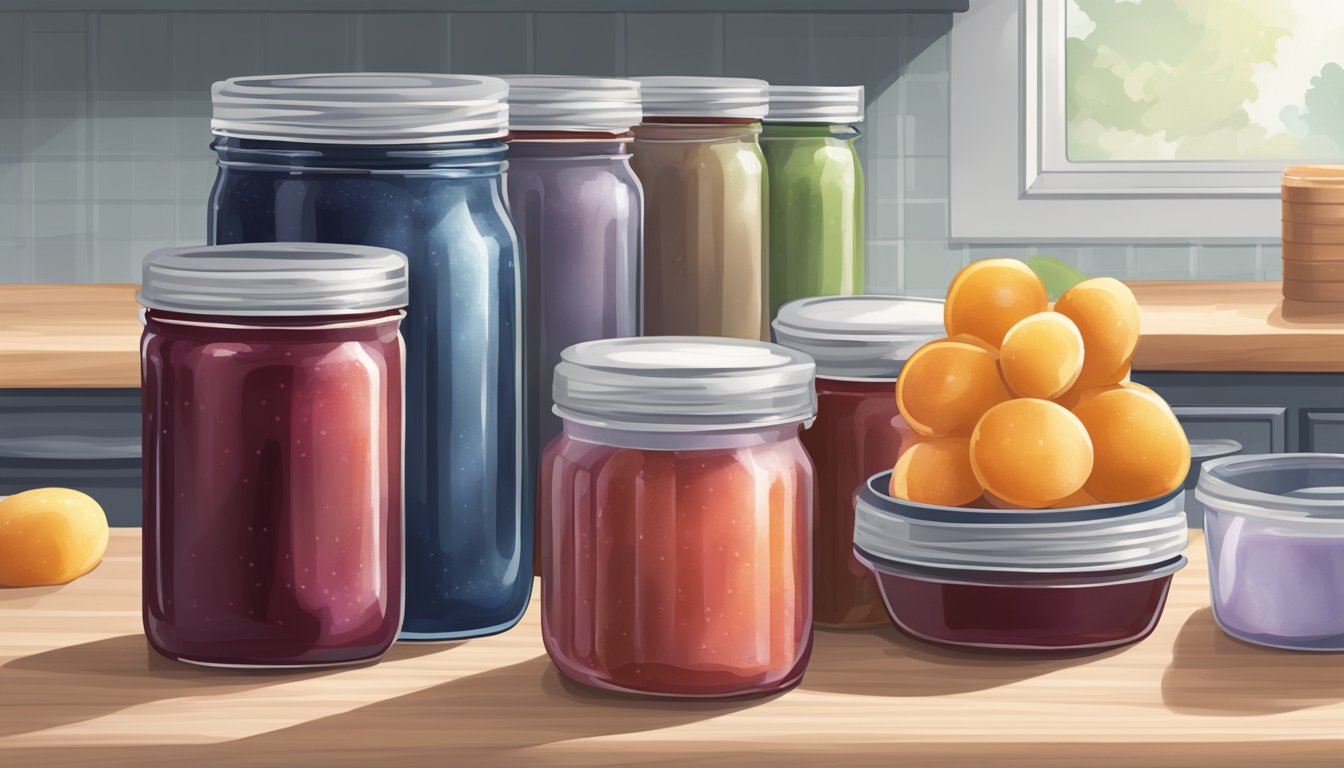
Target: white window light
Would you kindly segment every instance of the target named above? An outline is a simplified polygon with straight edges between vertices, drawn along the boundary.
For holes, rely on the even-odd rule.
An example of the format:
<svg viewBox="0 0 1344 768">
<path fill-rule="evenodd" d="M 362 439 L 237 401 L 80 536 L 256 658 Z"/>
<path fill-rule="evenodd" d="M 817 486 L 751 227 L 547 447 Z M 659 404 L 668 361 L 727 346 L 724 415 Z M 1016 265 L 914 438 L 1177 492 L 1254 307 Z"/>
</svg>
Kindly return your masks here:
<svg viewBox="0 0 1344 768">
<path fill-rule="evenodd" d="M 969 11 L 955 16 L 951 39 L 951 235 L 954 240 L 974 242 L 1077 242 L 1100 241 L 1147 242 L 1276 242 L 1280 235 L 1279 176 L 1287 161 L 1070 160 L 1066 148 L 1065 78 L 1066 0 L 974 0 Z"/>
</svg>

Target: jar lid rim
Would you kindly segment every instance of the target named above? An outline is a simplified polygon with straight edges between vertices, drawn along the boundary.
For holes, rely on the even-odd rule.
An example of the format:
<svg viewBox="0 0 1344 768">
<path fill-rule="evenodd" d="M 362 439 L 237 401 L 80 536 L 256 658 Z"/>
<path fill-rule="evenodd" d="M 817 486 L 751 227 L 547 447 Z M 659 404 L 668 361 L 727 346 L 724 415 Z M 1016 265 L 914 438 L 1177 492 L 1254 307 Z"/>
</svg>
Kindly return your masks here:
<svg viewBox="0 0 1344 768">
<path fill-rule="evenodd" d="M 556 414 L 577 423 L 619 429 L 653 431 L 695 431 L 768 426 L 808 421 L 816 414 L 815 365 L 808 355 L 767 342 L 711 337 L 666 336 L 588 341 L 565 349 L 555 370 L 553 394 Z"/>
<path fill-rule="evenodd" d="M 137 298 L 148 309 L 193 314 L 228 316 L 327 316 L 370 313 L 404 308 L 408 302 L 408 265 L 406 257 L 396 250 L 369 246 L 310 243 L 258 243 L 159 249 L 145 256 L 142 268 L 142 286 Z"/>
</svg>

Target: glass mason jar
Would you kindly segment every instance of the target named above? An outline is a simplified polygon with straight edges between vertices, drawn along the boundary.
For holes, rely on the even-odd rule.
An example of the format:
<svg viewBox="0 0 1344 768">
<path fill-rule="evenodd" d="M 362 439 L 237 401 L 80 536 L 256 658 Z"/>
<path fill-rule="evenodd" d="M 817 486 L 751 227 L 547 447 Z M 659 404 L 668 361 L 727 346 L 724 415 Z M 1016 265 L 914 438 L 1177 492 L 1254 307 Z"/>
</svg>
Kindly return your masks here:
<svg viewBox="0 0 1344 768">
<path fill-rule="evenodd" d="M 812 646 L 810 522 L 813 494 L 812 467 L 797 434 L 815 412 L 812 363 L 806 356 L 767 343 L 683 337 L 655 337 L 590 342 L 567 349 L 556 371 L 555 396 L 565 432 L 548 447 L 542 461 L 540 501 L 549 508 L 542 534 L 542 624 L 545 647 L 559 671 L 575 681 L 606 689 L 666 696 L 719 697 L 770 693 L 800 680 Z"/>
<path fill-rule="evenodd" d="M 527 464 L 524 480 L 524 503 L 531 509 L 535 503 L 537 460 L 542 449 L 561 433 L 561 421 L 552 411 L 552 376 L 563 349 L 588 340 L 636 336 L 640 333 L 640 273 L 642 261 L 643 194 L 629 163 L 630 129 L 640 121 L 639 84 L 632 80 L 542 75 L 508 75 L 510 115 L 508 203 L 519 237 L 525 271 L 525 412 Z"/>
<path fill-rule="evenodd" d="M 165 656 L 195 663 L 231 666 L 299 666 L 355 663 L 379 658 L 394 642 L 402 618 L 402 438 L 403 346 L 398 330 L 407 296 L 406 258 L 388 249 L 304 244 L 259 245 L 158 250 L 145 258 L 141 302 L 146 306 L 142 344 L 143 522 L 143 625 L 151 647 Z"/>
<path fill-rule="evenodd" d="M 404 330 L 407 348 L 406 437 L 406 611 L 402 639 L 437 640 L 480 636 L 507 630 L 519 620 L 528 602 L 532 581 L 532 509 L 520 504 L 521 296 L 516 237 L 504 201 L 503 186 L 506 84 L 495 78 L 450 75 L 338 74 L 240 78 L 216 84 L 213 127 L 219 170 L 211 198 L 209 232 L 214 243 L 304 240 L 384 246 L 405 252 L 410 264 L 410 300 Z"/>
<path fill-rule="evenodd" d="M 636 128 L 632 165 L 644 188 L 646 205 L 644 300 L 644 329 L 650 335 L 680 334 L 762 339 L 768 333 L 766 256 L 766 167 L 758 140 L 767 106 L 767 84 L 760 80 L 695 77 L 640 77 L 645 122 Z"/>
<path fill-rule="evenodd" d="M 760 139 L 769 174 L 769 298 L 771 318 L 787 302 L 807 297 L 862 293 L 864 283 L 863 218 L 864 183 L 861 165 L 854 144 L 860 133 L 854 125 L 863 121 L 864 87 L 770 86 L 770 112 Z"/>
<path fill-rule="evenodd" d="M 802 442 L 815 464 L 818 498 L 813 524 L 814 617 L 818 625 L 836 628 L 880 625 L 886 623 L 886 612 L 874 573 L 854 556 L 855 496 L 870 476 L 892 468 L 901 454 L 920 438 L 901 417 L 895 401 L 895 381 L 905 360 L 923 344 L 944 336 L 942 300 L 887 296 L 805 298 L 782 306 L 773 324 L 775 339 L 781 345 L 810 355 L 816 360 L 818 414 L 812 427 L 802 434 Z"/>
</svg>

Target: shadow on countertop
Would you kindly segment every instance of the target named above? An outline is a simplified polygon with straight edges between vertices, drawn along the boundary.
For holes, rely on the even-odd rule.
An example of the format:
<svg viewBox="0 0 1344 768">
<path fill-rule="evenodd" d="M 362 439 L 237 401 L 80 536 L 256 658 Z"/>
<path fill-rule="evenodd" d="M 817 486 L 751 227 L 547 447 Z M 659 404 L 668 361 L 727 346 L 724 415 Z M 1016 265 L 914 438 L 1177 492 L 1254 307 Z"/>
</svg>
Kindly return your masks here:
<svg viewBox="0 0 1344 768">
<path fill-rule="evenodd" d="M 800 687 L 809 690 L 858 695 L 898 697 L 923 697 L 962 693 L 999 687 L 1111 656 L 1123 652 L 1124 648 L 1085 651 L 1031 652 L 961 650 L 920 642 L 888 626 L 868 629 L 816 631 L 812 658 Z"/>
<path fill-rule="evenodd" d="M 1218 627 L 1210 606 L 1194 612 L 1180 630 L 1173 649 L 1173 661 L 1163 675 L 1162 692 L 1164 704 L 1173 711 L 1189 714 L 1247 716 L 1282 713 L 1344 701 L 1344 668 L 1338 656 L 1261 647 L 1232 638 Z"/>
</svg>

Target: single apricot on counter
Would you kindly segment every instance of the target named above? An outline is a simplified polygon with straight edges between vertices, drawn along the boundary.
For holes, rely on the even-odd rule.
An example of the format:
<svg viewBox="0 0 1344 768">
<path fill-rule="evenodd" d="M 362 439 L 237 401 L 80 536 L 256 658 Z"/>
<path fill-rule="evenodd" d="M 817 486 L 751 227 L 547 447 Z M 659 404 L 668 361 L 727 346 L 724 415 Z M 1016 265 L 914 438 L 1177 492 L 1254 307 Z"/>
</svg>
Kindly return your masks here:
<svg viewBox="0 0 1344 768">
<path fill-rule="evenodd" d="M 1139 339 L 1140 313 L 1136 299 L 1128 287 L 1114 278 L 1102 277 L 1084 281 L 1067 290 L 1054 305 L 1054 310 L 1072 320 L 1079 329 L 1087 353 L 1076 385 L 1084 388 L 1121 382 L 1128 374 L 1131 361 Z"/>
<path fill-rule="evenodd" d="M 945 330 L 950 337 L 968 333 L 998 349 L 1009 328 L 1025 317 L 1046 310 L 1048 305 L 1046 289 L 1035 273 L 1022 262 L 1012 259 L 988 259 L 971 263 L 958 272 L 949 286 L 944 307 Z"/>
<path fill-rule="evenodd" d="M 980 498 L 983 491 L 971 468 L 969 439 L 965 438 L 929 438 L 917 444 L 901 455 L 894 468 L 889 487 L 890 496 L 915 502 L 943 506 L 961 506 L 970 504 Z"/>
<path fill-rule="evenodd" d="M 1095 466 L 1084 487 L 1087 492 L 1102 502 L 1120 502 L 1146 500 L 1169 493 L 1184 483 L 1191 463 L 1190 447 L 1183 429 L 1168 405 L 1158 396 L 1129 386 L 1100 393 L 1077 406 L 1073 411 L 1088 431 L 1094 447 Z"/>
<path fill-rule="evenodd" d="M 1020 397 L 1050 399 L 1063 394 L 1077 381 L 1085 359 L 1083 339 L 1076 325 L 1068 318 L 1056 312 L 1046 311 L 1024 318 L 1009 329 L 1000 348 L 1000 365 L 1005 383 L 1014 394 Z"/>
<path fill-rule="evenodd" d="M 101 560 L 108 542 L 109 530 L 105 514 L 97 502 L 83 493 L 65 488 L 42 488 L 19 493 L 0 501 L 0 585 L 19 587 L 64 584 L 92 570 Z"/>
<path fill-rule="evenodd" d="M 995 356 L 992 352 L 980 346 L 945 339 L 928 343 L 917 350 L 903 366 L 896 384 L 896 398 L 899 411 L 909 426 L 919 434 L 932 437 L 969 436 L 979 418 L 991 407 L 1012 397 L 1003 383 Z"/>
<path fill-rule="evenodd" d="M 1022 508 L 1045 508 L 1070 496 L 1083 487 L 1093 469 L 1093 449 L 1088 433 L 1078 418 L 1061 406 L 1046 400 L 1024 398 L 1004 402 L 988 410 L 976 426 L 971 438 L 971 464 L 977 480 L 993 496 Z"/>
</svg>

